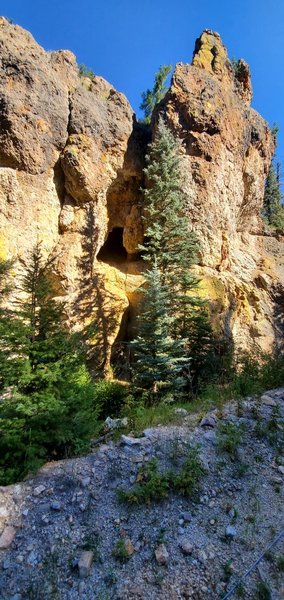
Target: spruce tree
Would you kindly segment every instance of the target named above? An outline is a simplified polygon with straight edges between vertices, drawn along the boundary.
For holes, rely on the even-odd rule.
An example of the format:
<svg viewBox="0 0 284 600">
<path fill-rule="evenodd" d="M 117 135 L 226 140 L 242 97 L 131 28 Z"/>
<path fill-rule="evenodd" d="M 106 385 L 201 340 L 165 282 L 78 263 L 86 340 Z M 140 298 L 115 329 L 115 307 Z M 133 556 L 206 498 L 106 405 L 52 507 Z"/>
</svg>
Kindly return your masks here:
<svg viewBox="0 0 284 600">
<path fill-rule="evenodd" d="M 94 387 L 86 368 L 83 354 L 78 336 L 70 333 L 64 325 L 64 306 L 54 298 L 55 294 L 50 275 L 51 261 L 44 261 L 40 245 L 33 249 L 25 267 L 15 309 L 8 309 L 3 302 L 1 309 L 0 330 L 2 349 L 4 344 L 5 359 L 1 362 L 0 391 L 4 399 L 0 404 L 0 484 L 13 482 L 39 466 L 45 459 L 64 457 L 87 448 L 89 440 L 95 429 L 99 407 L 94 403 Z"/>
<path fill-rule="evenodd" d="M 275 161 L 274 157 L 271 163 L 265 185 L 265 189 L 262 215 L 270 226 L 277 228 L 284 228 L 284 211 L 282 201 L 280 174 L 280 163 Z"/>
<path fill-rule="evenodd" d="M 184 383 L 180 372 L 186 361 L 181 355 L 179 341 L 173 338 L 171 330 L 173 318 L 170 314 L 170 302 L 171 298 L 168 287 L 162 283 L 162 275 L 157 265 L 155 256 L 153 264 L 145 274 L 145 286 L 141 303 L 141 312 L 138 318 L 138 325 L 139 333 L 137 337 L 131 344 L 135 356 L 134 375 L 134 382 L 137 388 L 148 390 L 147 403 L 152 405 L 158 403 L 162 397 L 170 396 L 175 388 L 176 392 Z"/>
<path fill-rule="evenodd" d="M 205 306 L 198 296 L 197 291 L 199 280 L 190 270 L 196 258 L 197 245 L 195 237 L 189 230 L 189 219 L 187 213 L 186 197 L 182 189 L 181 158 L 182 149 L 180 144 L 160 118 L 154 140 L 146 158 L 147 165 L 145 169 L 148 185 L 145 191 L 145 243 L 142 247 L 143 257 L 148 267 L 147 283 L 152 282 L 154 271 L 159 273 L 159 280 L 167 299 L 165 307 L 168 320 L 165 324 L 168 333 L 163 336 L 177 342 L 174 352 L 170 353 L 175 362 L 175 369 L 179 368 L 180 381 L 186 382 L 191 391 L 196 384 L 209 349 L 211 333 Z M 141 305 L 140 327 L 152 307 L 146 305 L 144 298 Z M 143 353 L 145 358 L 140 357 L 139 369 L 148 370 L 146 345 L 144 344 Z M 134 348 L 142 347 L 141 335 L 135 342 Z M 151 322 L 151 317 L 149 313 L 147 317 Z M 150 351 L 149 337 L 147 343 Z M 166 383 L 166 375 L 163 382 Z"/>
<path fill-rule="evenodd" d="M 148 89 L 147 91 L 142 93 L 142 102 L 139 108 L 144 111 L 144 123 L 150 124 L 153 111 L 155 107 L 164 97 L 167 91 L 167 86 L 166 88 L 165 82 L 168 76 L 172 69 L 172 65 L 162 65 L 159 69 L 155 76 L 154 85 L 152 90 Z"/>
</svg>

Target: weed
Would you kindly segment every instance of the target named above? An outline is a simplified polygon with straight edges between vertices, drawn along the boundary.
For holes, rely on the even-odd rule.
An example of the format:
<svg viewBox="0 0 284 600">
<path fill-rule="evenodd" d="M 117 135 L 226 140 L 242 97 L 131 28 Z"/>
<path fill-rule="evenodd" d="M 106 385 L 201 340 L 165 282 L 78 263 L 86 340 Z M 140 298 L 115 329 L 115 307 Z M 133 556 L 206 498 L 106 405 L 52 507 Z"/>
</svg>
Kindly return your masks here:
<svg viewBox="0 0 284 600">
<path fill-rule="evenodd" d="M 111 570 L 105 575 L 104 580 L 105 584 L 109 587 L 115 585 L 115 584 L 117 581 L 117 577 L 115 573 Z"/>
<path fill-rule="evenodd" d="M 92 551 L 94 555 L 94 560 L 100 561 L 101 563 L 101 557 L 99 551 L 99 546 L 100 538 L 98 533 L 92 532 L 86 536 L 83 542 L 80 546 L 81 549 L 84 550 L 88 551 Z"/>
<path fill-rule="evenodd" d="M 119 539 L 121 540 L 118 540 L 112 552 L 112 556 L 122 563 L 126 563 L 130 558 L 130 556 L 128 553 L 123 539 Z"/>
<path fill-rule="evenodd" d="M 227 583 L 228 582 L 230 578 L 233 573 L 232 562 L 232 560 L 228 560 L 224 565 L 223 567 L 224 573 L 224 579 Z"/>
<path fill-rule="evenodd" d="M 240 478 L 241 478 L 244 476 L 248 469 L 248 465 L 246 463 L 240 462 L 236 464 L 235 469 L 235 477 Z"/>
<path fill-rule="evenodd" d="M 160 528 L 159 534 L 157 538 L 157 545 L 164 544 L 166 540 L 165 538 L 166 528 L 162 527 L 163 528 Z"/>
<path fill-rule="evenodd" d="M 130 490 L 119 489 L 117 493 L 119 501 L 131 504 L 140 504 L 149 503 L 153 501 L 160 501 L 168 497 L 170 491 L 178 492 L 189 497 L 196 491 L 200 479 L 204 473 L 204 469 L 200 461 L 197 448 L 190 448 L 188 455 L 179 472 L 168 471 L 161 473 L 158 468 L 158 463 L 156 459 L 153 459 L 139 470 L 137 478 L 138 485 Z"/>
<path fill-rule="evenodd" d="M 80 77 L 86 77 L 90 79 L 93 79 L 95 75 L 93 71 L 84 64 L 82 63 L 80 64 L 78 64 L 78 68 Z"/>
<path fill-rule="evenodd" d="M 245 587 L 243 583 L 244 582 L 239 582 L 238 586 L 237 584 L 236 593 L 238 598 L 244 598 L 245 596 Z"/>
<path fill-rule="evenodd" d="M 284 554 L 280 554 L 282 555 L 277 556 L 276 562 L 278 569 L 282 572 L 284 572 Z"/>
<path fill-rule="evenodd" d="M 274 556 L 272 552 L 270 551 L 266 551 L 264 555 L 264 557 L 268 562 L 273 563 L 274 561 Z"/>
<path fill-rule="evenodd" d="M 270 590 L 268 586 L 265 582 L 262 581 L 258 583 L 257 588 L 257 598 L 260 600 L 271 600 L 271 594 Z"/>
<path fill-rule="evenodd" d="M 245 431 L 245 428 L 243 424 L 239 425 L 234 425 L 236 424 L 229 422 L 219 424 L 217 436 L 217 442 L 219 449 L 226 452 L 235 458 L 238 448 L 241 444 L 243 440 L 243 436 Z"/>
</svg>

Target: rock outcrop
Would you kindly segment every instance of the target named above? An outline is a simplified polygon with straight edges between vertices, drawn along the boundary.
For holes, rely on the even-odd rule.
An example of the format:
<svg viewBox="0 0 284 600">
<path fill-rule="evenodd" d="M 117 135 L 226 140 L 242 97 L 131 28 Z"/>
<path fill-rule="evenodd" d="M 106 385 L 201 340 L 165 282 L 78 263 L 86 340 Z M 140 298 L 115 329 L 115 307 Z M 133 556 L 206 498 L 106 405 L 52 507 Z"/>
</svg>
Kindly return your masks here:
<svg viewBox="0 0 284 600">
<path fill-rule="evenodd" d="M 64 296 L 69 308 L 70 321 L 84 326 L 97 321 L 99 325 L 96 340 L 102 369 L 108 369 L 113 342 L 129 338 L 137 309 L 137 288 L 143 283 L 138 248 L 143 238 L 141 212 L 144 156 L 149 138 L 149 131 L 138 123 L 126 98 L 101 77 L 81 77 L 74 54 L 67 51 L 45 52 L 26 31 L 2 18 L 0 22 L 1 81 L 0 88 L 0 228 L 0 256 L 16 258 L 15 272 L 20 271 L 32 246 L 40 239 L 45 256 L 56 255 L 54 276 L 59 296 Z M 280 237 L 265 234 L 259 215 L 263 197 L 264 182 L 274 148 L 274 141 L 266 122 L 249 106 L 252 93 L 248 66 L 241 60 L 233 69 L 219 35 L 206 30 L 196 43 L 192 65 L 177 64 L 170 89 L 154 115 L 154 123 L 160 113 L 183 142 L 185 151 L 183 158 L 190 224 L 200 237 L 200 263 L 196 269 L 202 278 L 201 293 L 210 299 L 213 320 L 217 329 L 233 336 L 237 347 L 250 348 L 255 341 L 264 351 L 272 348 L 282 316 L 283 244 Z"/>
</svg>

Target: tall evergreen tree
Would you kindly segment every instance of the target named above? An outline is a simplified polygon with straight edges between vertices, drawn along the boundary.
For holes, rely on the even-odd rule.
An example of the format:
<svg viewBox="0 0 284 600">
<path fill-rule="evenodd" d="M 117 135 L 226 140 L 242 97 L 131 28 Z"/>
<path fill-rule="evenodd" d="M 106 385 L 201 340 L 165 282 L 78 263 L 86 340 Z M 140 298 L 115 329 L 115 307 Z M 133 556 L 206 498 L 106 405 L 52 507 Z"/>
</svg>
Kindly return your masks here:
<svg viewBox="0 0 284 600">
<path fill-rule="evenodd" d="M 163 323 L 167 330 L 167 337 L 164 332 L 165 339 L 169 338 L 177 343 L 173 353 L 169 352 L 183 381 L 186 374 L 188 386 L 192 389 L 196 384 L 201 366 L 208 352 L 211 332 L 204 303 L 198 298 L 197 291 L 199 281 L 190 269 L 196 258 L 196 240 L 189 230 L 189 220 L 187 214 L 186 197 L 182 189 L 181 158 L 181 146 L 161 119 L 157 128 L 155 139 L 146 158 L 147 164 L 145 172 L 149 184 L 145 192 L 145 243 L 142 247 L 144 259 L 148 266 L 147 283 L 151 285 L 159 272 L 159 282 L 167 299 L 165 309 L 168 321 Z M 148 370 L 147 346 L 150 353 L 150 344 L 149 335 L 143 347 L 141 336 L 134 343 L 134 348 L 143 348 L 143 356 L 139 357 L 139 369 Z M 150 321 L 151 304 L 146 305 L 144 298 L 141 305 L 140 326 L 143 332 L 143 319 Z"/>
<path fill-rule="evenodd" d="M 282 202 L 282 197 L 280 175 L 280 163 L 275 161 L 275 156 L 271 162 L 267 178 L 265 184 L 265 189 L 262 215 L 270 226 L 278 228 L 284 228 L 284 210 Z M 276 132 L 275 134 L 275 140 L 276 138 Z"/>
<path fill-rule="evenodd" d="M 8 309 L 2 303 L 0 317 L 0 334 L 4 360 L 1 355 L 0 393 L 4 394 L 5 401 L 0 402 L 0 484 L 15 481 L 47 459 L 73 454 L 87 446 L 97 421 L 98 409 L 94 402 L 94 388 L 86 369 L 78 338 L 68 332 L 63 323 L 64 307 L 54 299 L 55 294 L 49 274 L 51 263 L 44 260 L 38 244 L 31 253 L 23 275 L 15 310 Z M 3 266 L 6 278 L 7 269 Z"/>
<path fill-rule="evenodd" d="M 172 65 L 162 65 L 159 69 L 155 76 L 154 86 L 152 90 L 148 89 L 147 91 L 142 93 L 142 102 L 139 108 L 144 111 L 144 122 L 149 124 L 151 121 L 152 114 L 155 107 L 164 97 L 167 91 L 167 88 L 165 84 L 167 78 L 172 69 Z"/>
<path fill-rule="evenodd" d="M 161 400 L 161 393 L 165 396 L 172 393 L 173 388 L 178 389 L 182 386 L 183 382 L 181 371 L 186 359 L 181 356 L 180 348 L 181 343 L 172 336 L 171 327 L 174 319 L 170 314 L 170 303 L 171 299 L 168 287 L 162 283 L 162 276 L 157 264 L 156 257 L 154 263 L 145 274 L 146 281 L 141 304 L 141 312 L 138 318 L 139 328 L 139 334 L 131 345 L 135 355 L 134 382 L 136 386 L 148 390 L 148 404 L 155 404 Z"/>
</svg>

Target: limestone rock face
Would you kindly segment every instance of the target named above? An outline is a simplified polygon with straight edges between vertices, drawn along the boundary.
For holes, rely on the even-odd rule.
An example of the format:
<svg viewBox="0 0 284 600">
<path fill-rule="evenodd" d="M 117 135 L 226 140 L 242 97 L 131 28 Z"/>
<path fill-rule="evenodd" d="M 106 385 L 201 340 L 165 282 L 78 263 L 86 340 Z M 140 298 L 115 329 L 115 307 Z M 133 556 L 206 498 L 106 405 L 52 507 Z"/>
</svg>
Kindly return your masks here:
<svg viewBox="0 0 284 600">
<path fill-rule="evenodd" d="M 81 77 L 74 55 L 70 51 L 45 52 L 29 33 L 0 18 L 0 256 L 16 258 L 15 275 L 20 272 L 29 252 L 36 242 L 41 240 L 44 255 L 55 255 L 54 279 L 59 297 L 63 295 L 69 307 L 70 324 L 82 327 L 98 322 L 100 334 L 95 336 L 101 369 L 107 370 L 113 353 L 119 352 L 119 341 L 129 339 L 137 313 L 138 288 L 143 284 L 142 267 L 138 251 L 143 238 L 142 201 L 143 170 L 146 147 L 150 140 L 148 128 L 138 123 L 126 98 L 101 77 Z M 218 34 L 206 30 L 196 43 L 192 65 L 177 64 L 168 94 L 157 108 L 153 121 L 153 135 L 158 115 L 162 114 L 171 128 L 183 142 L 184 187 L 188 195 L 188 212 L 190 224 L 200 237 L 200 257 L 197 269 L 202 278 L 201 293 L 210 300 L 215 329 L 232 334 L 237 346 L 247 348 L 255 341 L 264 349 L 270 349 L 275 339 L 274 313 L 280 315 L 283 297 L 283 240 L 264 231 L 259 215 L 263 197 L 264 183 L 275 144 L 267 124 L 250 106 L 252 94 L 249 69 L 244 61 L 239 61 L 233 68 Z"/>
<path fill-rule="evenodd" d="M 266 240 L 260 215 L 263 200 L 265 180 L 274 149 L 274 139 L 266 122 L 249 105 L 252 94 L 248 65 L 241 60 L 233 68 L 218 34 L 206 30 L 196 42 L 192 65 L 177 64 L 173 76 L 171 86 L 164 100 L 158 107 L 154 116 L 156 122 L 159 115 L 163 116 L 169 126 L 183 142 L 184 185 L 188 196 L 188 212 L 191 226 L 198 234 L 200 245 L 200 263 L 198 271 L 203 280 L 204 296 L 211 298 L 211 303 L 217 326 L 231 334 L 237 346 L 245 349 L 251 346 L 252 339 L 264 350 L 270 349 L 275 335 L 272 313 L 273 294 L 272 287 L 278 280 L 275 261 L 271 258 L 269 274 L 264 261 Z"/>
</svg>

